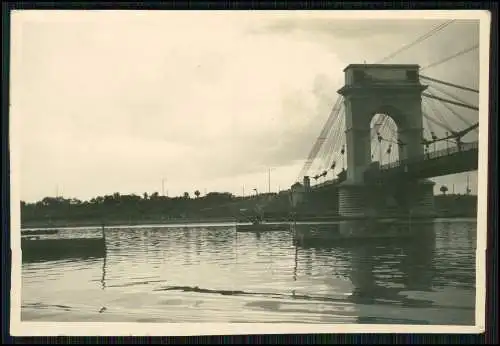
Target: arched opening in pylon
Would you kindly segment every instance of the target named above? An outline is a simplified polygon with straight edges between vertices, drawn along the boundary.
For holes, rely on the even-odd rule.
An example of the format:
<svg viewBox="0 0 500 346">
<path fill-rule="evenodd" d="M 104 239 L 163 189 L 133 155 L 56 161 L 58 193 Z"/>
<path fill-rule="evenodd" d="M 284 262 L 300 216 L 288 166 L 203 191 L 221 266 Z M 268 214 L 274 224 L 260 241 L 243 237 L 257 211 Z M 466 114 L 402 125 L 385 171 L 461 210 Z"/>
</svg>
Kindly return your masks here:
<svg viewBox="0 0 500 346">
<path fill-rule="evenodd" d="M 376 113 L 372 118 L 370 124 L 370 148 L 371 162 L 378 162 L 381 166 L 399 161 L 399 154 L 402 146 L 398 137 L 398 126 L 392 117 L 386 113 Z"/>
</svg>

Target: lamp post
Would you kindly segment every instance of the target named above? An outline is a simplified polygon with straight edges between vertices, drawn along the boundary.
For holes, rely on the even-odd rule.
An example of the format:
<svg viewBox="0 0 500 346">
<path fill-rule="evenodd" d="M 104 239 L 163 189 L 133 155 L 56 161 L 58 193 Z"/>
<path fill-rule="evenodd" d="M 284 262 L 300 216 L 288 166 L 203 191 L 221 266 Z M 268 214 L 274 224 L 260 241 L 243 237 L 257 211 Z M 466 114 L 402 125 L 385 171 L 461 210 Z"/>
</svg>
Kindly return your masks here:
<svg viewBox="0 0 500 346">
<path fill-rule="evenodd" d="M 382 165 L 382 148 L 381 144 L 382 140 L 382 137 L 378 131 L 377 133 L 377 139 L 379 143 L 379 165 Z"/>
<path fill-rule="evenodd" d="M 436 151 L 436 142 L 438 138 L 434 132 L 432 130 L 431 134 L 433 142 L 433 151 Z"/>
<path fill-rule="evenodd" d="M 271 191 L 271 168 L 269 168 L 268 171 L 268 193 L 272 192 Z"/>
</svg>

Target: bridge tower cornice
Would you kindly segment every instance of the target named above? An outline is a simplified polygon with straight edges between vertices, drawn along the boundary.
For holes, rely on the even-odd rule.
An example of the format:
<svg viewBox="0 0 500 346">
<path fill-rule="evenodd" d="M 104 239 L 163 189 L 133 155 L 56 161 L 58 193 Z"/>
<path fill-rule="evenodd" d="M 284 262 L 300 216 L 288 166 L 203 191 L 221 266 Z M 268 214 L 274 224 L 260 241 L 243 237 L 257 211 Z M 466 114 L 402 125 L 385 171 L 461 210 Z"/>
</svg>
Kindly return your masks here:
<svg viewBox="0 0 500 346">
<path fill-rule="evenodd" d="M 427 89 L 428 85 L 416 84 L 402 84 L 395 83 L 391 84 L 387 83 L 380 83 L 377 85 L 370 84 L 366 85 L 345 85 L 336 92 L 347 99 L 359 99 L 382 98 L 393 98 L 396 96 L 399 98 L 414 98 L 417 94 L 420 98 L 423 92 Z"/>
</svg>

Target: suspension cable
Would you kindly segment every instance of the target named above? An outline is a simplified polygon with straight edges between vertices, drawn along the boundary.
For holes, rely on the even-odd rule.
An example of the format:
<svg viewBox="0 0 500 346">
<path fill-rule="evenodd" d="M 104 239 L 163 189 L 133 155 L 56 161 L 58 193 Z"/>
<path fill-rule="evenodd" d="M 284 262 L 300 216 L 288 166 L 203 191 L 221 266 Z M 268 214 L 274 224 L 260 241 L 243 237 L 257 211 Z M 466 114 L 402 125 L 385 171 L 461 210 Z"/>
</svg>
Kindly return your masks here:
<svg viewBox="0 0 500 346">
<path fill-rule="evenodd" d="M 345 118 L 344 116 L 342 120 L 341 126 L 339 129 L 336 142 L 333 150 L 335 159 L 337 161 L 342 158 L 345 153 L 345 139 L 346 141 L 345 134 Z M 344 149 L 344 154 L 342 154 L 342 149 Z"/>
<path fill-rule="evenodd" d="M 423 116 L 429 121 L 429 126 L 431 122 L 443 129 L 447 131 L 453 132 L 451 129 L 439 122 L 434 119 L 427 113 L 423 112 Z M 432 130 L 430 131 L 434 132 L 436 131 Z"/>
<path fill-rule="evenodd" d="M 424 110 L 422 111 L 423 117 L 423 121 L 424 125 L 426 124 L 428 128 L 427 131 L 428 131 L 430 136 L 432 136 L 432 133 L 434 133 L 434 129 L 431 123 L 431 121 L 429 121 L 428 117 L 425 111 Z M 425 134 L 424 132 L 423 135 L 425 141 Z M 424 127 L 424 131 L 425 133 L 426 128 L 425 130 L 425 126 Z M 425 108 L 427 107 L 422 107 Z"/>
<path fill-rule="evenodd" d="M 426 80 L 432 81 L 437 83 L 453 87 L 467 91 L 476 92 L 474 93 L 479 93 L 479 90 L 467 87 L 452 83 L 437 79 L 422 75 L 419 75 L 420 78 Z"/>
<path fill-rule="evenodd" d="M 335 145 L 338 130 L 340 126 L 342 119 L 341 113 L 342 109 L 342 104 L 340 104 L 339 111 L 334 122 L 330 128 L 328 134 L 326 141 L 323 143 L 320 159 L 313 167 L 314 167 L 313 171 L 320 171 L 315 177 L 319 175 L 324 173 L 325 169 L 324 167 L 327 163 L 325 162 L 327 161 L 333 146 Z"/>
<path fill-rule="evenodd" d="M 345 133 L 344 129 L 345 127 L 345 116 L 343 116 L 339 127 L 337 133 L 335 143 L 327 162 L 328 162 L 329 167 L 326 168 L 330 170 L 332 166 L 335 161 L 336 167 L 340 166 L 337 161 L 338 161 L 342 158 L 343 154 L 341 154 L 341 149 L 343 145 L 345 138 L 344 139 Z M 345 113 L 345 110 L 342 111 Z M 335 169 L 332 170 L 335 172 Z"/>
<path fill-rule="evenodd" d="M 384 122 L 382 127 L 380 130 L 381 139 L 379 145 L 380 146 L 379 151 L 383 150 L 386 152 L 390 149 L 392 153 L 392 144 L 399 146 L 400 142 L 398 138 L 397 128 L 394 128 L 395 122 L 390 116 L 386 115 L 384 117 Z M 381 142 L 390 143 L 383 148 L 382 149 L 383 144 Z M 382 164 L 382 157 L 380 157 L 381 162 Z M 399 149 L 398 154 L 399 156 Z M 379 154 L 380 156 L 380 151 Z"/>
<path fill-rule="evenodd" d="M 304 165 L 299 174 L 297 181 L 300 181 L 307 172 L 311 166 L 323 143 L 329 130 L 331 129 L 331 125 L 334 121 L 338 113 L 342 99 L 342 96 L 339 96 L 336 101 L 325 124 L 324 125 L 322 130 L 319 136 L 315 142 Z"/>
<path fill-rule="evenodd" d="M 334 105 L 328 118 L 324 125 L 322 130 L 319 136 L 313 146 L 306 162 L 299 176 L 299 181 L 303 175 L 307 172 L 317 155 L 324 141 L 327 137 L 327 133 L 331 130 L 331 125 L 335 120 L 336 116 L 338 113 L 338 106 L 341 101 L 341 97 L 339 97 Z"/>
<path fill-rule="evenodd" d="M 468 102 L 456 96 L 451 93 L 446 91 L 439 87 L 434 85 L 430 85 L 431 88 L 436 90 L 457 101 L 462 103 L 468 105 Z M 432 95 L 435 95 L 431 92 L 428 92 Z M 477 106 L 469 105 L 475 107 Z"/>
<path fill-rule="evenodd" d="M 438 66 L 450 60 L 472 51 L 478 48 L 480 46 L 477 44 L 475 45 L 470 47 L 456 53 L 450 56 L 443 59 L 430 64 L 419 69 L 422 71 L 429 68 Z"/>
<path fill-rule="evenodd" d="M 472 122 L 470 122 L 457 112 L 451 108 L 448 104 L 443 102 L 442 105 L 449 111 L 454 115 L 457 117 L 468 126 L 471 126 Z"/>
<path fill-rule="evenodd" d="M 340 110 L 339 115 L 339 122 L 335 129 L 334 130 L 332 137 L 332 140 L 331 151 L 329 152 L 334 151 L 339 144 L 340 138 L 340 134 L 342 130 L 344 120 L 342 115 L 344 114 L 344 109 L 343 106 Z"/>
<path fill-rule="evenodd" d="M 389 130 L 393 137 L 397 137 L 398 135 L 397 131 L 397 127 L 395 128 L 392 126 L 390 126 L 393 124 L 397 126 L 394 121 L 392 122 L 388 122 L 388 126 L 387 126 Z M 391 125 L 389 125 L 390 123 Z"/>
<path fill-rule="evenodd" d="M 438 136 L 436 132 L 431 124 L 431 122 L 437 123 L 438 122 L 433 120 L 424 110 L 422 113 L 428 124 L 430 132 L 430 140 L 428 140 L 424 138 L 422 138 L 427 149 L 428 151 L 430 143 L 434 145 L 433 146 L 434 150 L 436 150 L 436 144 L 440 141 Z M 434 114 L 435 114 L 433 107 L 429 104 L 424 105 Z M 447 127 L 445 127 L 447 134 L 448 132 L 452 134 L 455 133 Z M 438 126 L 440 125 L 439 123 Z"/>
<path fill-rule="evenodd" d="M 434 95 L 429 93 L 422 93 L 422 96 L 433 99 L 448 103 L 465 108 L 466 108 L 478 111 L 479 109 L 478 107 L 468 104 L 457 102 L 440 97 Z"/>
<path fill-rule="evenodd" d="M 435 85 L 430 85 L 431 88 L 435 89 L 451 98 L 464 104 L 468 104 L 465 101 L 458 97 L 448 92 L 447 92 L 442 88 Z M 452 109 L 447 103 L 443 102 L 443 106 L 465 123 L 465 124 L 469 126 L 472 124 L 468 121 L 461 115 L 457 112 Z M 436 95 L 431 92 L 428 90 L 431 95 Z M 477 128 L 476 131 L 478 130 Z"/>
<path fill-rule="evenodd" d="M 428 32 L 421 36 L 412 42 L 404 46 L 377 62 L 375 62 L 379 64 L 384 62 L 390 59 L 404 51 L 414 46 L 419 43 L 420 43 L 436 34 L 438 32 L 442 30 L 449 25 L 455 21 L 456 20 L 450 20 L 444 23 L 443 23 L 436 26 Z"/>
<path fill-rule="evenodd" d="M 371 149 L 371 154 L 372 158 L 375 154 L 373 152 L 377 150 L 378 142 L 376 138 L 377 133 L 379 133 L 384 124 L 385 119 L 383 114 L 376 114 L 374 123 L 373 124 L 373 128 L 370 129 L 373 130 L 370 135 L 371 135 L 370 142 Z M 376 144 L 372 146 L 372 143 Z"/>
<path fill-rule="evenodd" d="M 341 143 L 342 132 L 343 132 L 345 116 L 343 116 L 344 114 L 344 109 L 342 108 L 340 112 L 339 118 L 340 120 L 333 137 L 332 144 L 328 153 L 323 169 L 326 170 L 330 169 L 334 159 L 337 153 L 337 148 Z"/>
<path fill-rule="evenodd" d="M 453 127 L 447 120 L 443 115 L 441 111 L 439 111 L 438 106 L 442 104 L 435 101 L 437 100 L 431 99 L 430 103 L 429 101 L 429 106 L 434 110 L 433 114 L 445 125 L 448 130 L 449 131 L 453 131 Z"/>
<path fill-rule="evenodd" d="M 434 128 L 429 120 L 430 119 L 426 116 L 425 118 L 427 122 L 427 124 L 429 128 L 428 130 L 430 139 L 426 139 L 424 136 L 423 140 L 425 147 L 428 150 L 430 144 L 433 143 L 433 139 L 434 140 L 436 135 L 435 134 Z"/>
<path fill-rule="evenodd" d="M 383 138 L 382 134 L 386 127 L 388 126 L 390 117 L 384 114 L 379 114 L 381 118 L 382 116 L 381 122 L 378 128 L 371 135 L 371 143 L 375 142 L 375 144 L 372 149 L 371 155 L 374 156 L 376 151 L 378 151 L 382 150 L 382 146 L 381 141 Z M 375 134 L 377 137 L 376 141 L 375 139 Z M 374 125 L 377 125 L 376 121 Z M 375 126 L 374 127 L 373 129 L 375 130 Z M 380 140 L 378 139 L 381 138 Z"/>
<path fill-rule="evenodd" d="M 333 152 L 338 153 L 340 150 L 344 140 L 343 136 L 345 135 L 345 130 L 344 132 L 345 126 L 345 117 L 342 117 L 341 122 L 341 124 L 337 130 L 335 143 L 334 144 Z M 342 111 L 344 115 L 345 113 L 345 109 L 343 109 Z"/>
<path fill-rule="evenodd" d="M 441 127 L 448 131 L 453 132 L 453 131 L 449 125 L 448 124 L 444 124 L 433 119 L 429 114 L 423 113 L 424 117 L 426 117 L 428 120 Z M 435 116 L 435 110 L 430 103 L 431 102 L 425 102 L 428 100 L 423 100 L 428 109 L 429 109 L 430 113 Z"/>
<path fill-rule="evenodd" d="M 331 146 L 331 142 L 334 140 L 335 134 L 336 131 L 338 127 L 338 123 L 340 122 L 340 110 L 339 108 L 339 112 L 335 118 L 335 120 L 332 124 L 328 131 L 327 137 L 323 144 L 321 148 L 320 153 L 317 158 L 319 158 L 323 162 L 319 162 L 316 166 L 320 166 L 319 169 L 322 169 L 322 165 L 323 163 L 324 165 L 324 161 L 328 155 L 329 151 L 329 147 Z"/>
<path fill-rule="evenodd" d="M 383 127 L 386 120 L 384 114 L 376 114 L 375 116 L 376 118 L 374 122 L 374 129 L 376 124 L 377 125 L 379 126 L 377 130 L 375 132 L 371 133 L 371 140 L 372 142 L 375 138 L 376 132 L 380 130 Z"/>
<path fill-rule="evenodd" d="M 321 169 L 323 169 L 326 164 L 327 166 L 327 162 L 335 143 L 336 133 L 339 126 L 341 116 L 339 115 L 338 119 L 339 121 L 334 124 L 331 132 L 330 132 L 328 140 L 325 142 L 324 146 L 324 150 L 323 161 Z"/>
</svg>

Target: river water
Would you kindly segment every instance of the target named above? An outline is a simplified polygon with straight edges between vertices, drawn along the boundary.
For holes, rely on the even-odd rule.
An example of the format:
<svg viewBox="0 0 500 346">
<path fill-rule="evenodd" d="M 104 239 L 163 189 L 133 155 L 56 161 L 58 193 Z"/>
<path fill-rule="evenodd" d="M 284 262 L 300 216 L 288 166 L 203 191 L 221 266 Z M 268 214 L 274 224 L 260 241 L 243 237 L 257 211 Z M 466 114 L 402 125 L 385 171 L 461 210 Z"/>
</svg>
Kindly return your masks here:
<svg viewBox="0 0 500 346">
<path fill-rule="evenodd" d="M 21 317 L 22 321 L 136 322 L 220 322 L 333 323 L 474 325 L 475 307 L 475 272 L 476 220 L 438 220 L 412 227 L 423 235 L 402 241 L 361 241 L 345 244 L 323 237 L 303 237 L 299 242 L 295 233 L 287 230 L 256 234 L 236 232 L 234 224 L 202 225 L 121 227 L 105 229 L 105 251 L 86 258 L 41 258 L 22 265 L 22 298 Z M 102 230 L 86 228 L 62 230 L 59 237 L 99 236 Z M 307 230 L 312 225 L 298 225 Z"/>
</svg>

